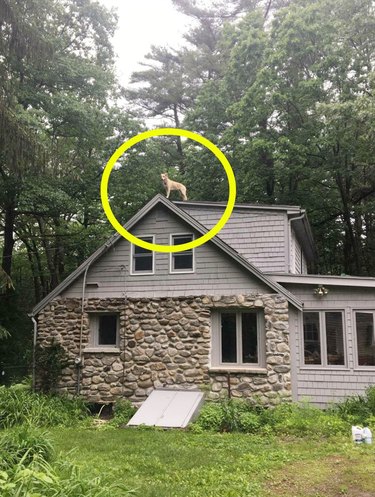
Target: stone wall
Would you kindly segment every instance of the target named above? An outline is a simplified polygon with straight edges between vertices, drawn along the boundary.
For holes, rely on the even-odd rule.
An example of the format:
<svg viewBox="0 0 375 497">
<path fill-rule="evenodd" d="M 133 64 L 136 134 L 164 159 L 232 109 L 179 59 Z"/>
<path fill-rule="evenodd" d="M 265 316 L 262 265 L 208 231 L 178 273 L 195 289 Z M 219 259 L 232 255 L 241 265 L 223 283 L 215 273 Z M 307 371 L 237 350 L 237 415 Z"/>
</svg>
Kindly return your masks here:
<svg viewBox="0 0 375 497">
<path fill-rule="evenodd" d="M 230 297 L 206 296 L 199 297 L 120 299 L 89 299 L 86 305 L 81 327 L 81 299 L 58 299 L 50 303 L 38 316 L 38 342 L 45 345 L 56 339 L 68 352 L 69 365 L 64 371 L 59 387 L 60 391 L 71 394 L 76 394 L 78 370 L 73 362 L 80 352 L 80 340 L 84 363 L 81 371 L 80 392 L 88 401 L 102 403 L 112 402 L 121 397 L 126 397 L 136 403 L 142 402 L 154 388 L 168 387 L 191 388 L 203 388 L 211 399 L 228 397 L 228 383 L 233 397 L 245 397 L 266 405 L 272 405 L 291 398 L 290 357 L 288 319 L 288 304 L 285 298 L 279 295 L 239 295 Z M 265 352 L 265 363 L 262 369 L 251 368 L 247 371 L 231 371 L 230 376 L 221 368 L 210 368 L 211 340 L 211 310 L 228 308 L 239 309 L 257 309 L 264 314 Z M 89 315 L 96 312 L 116 312 L 119 316 L 119 348 L 111 352 L 95 351 L 90 347 Z"/>
</svg>

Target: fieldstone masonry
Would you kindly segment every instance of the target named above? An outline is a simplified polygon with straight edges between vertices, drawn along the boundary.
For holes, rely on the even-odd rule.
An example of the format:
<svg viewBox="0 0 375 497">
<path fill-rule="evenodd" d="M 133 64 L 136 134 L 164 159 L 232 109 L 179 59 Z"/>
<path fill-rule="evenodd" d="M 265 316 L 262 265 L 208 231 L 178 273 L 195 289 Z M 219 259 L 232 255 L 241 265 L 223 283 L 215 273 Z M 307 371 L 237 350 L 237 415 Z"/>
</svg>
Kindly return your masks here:
<svg viewBox="0 0 375 497">
<path fill-rule="evenodd" d="M 70 394 L 76 394 L 78 371 L 73 361 L 79 356 L 81 334 L 82 340 L 82 354 L 84 359 L 80 381 L 80 393 L 89 402 L 108 403 L 124 397 L 138 404 L 145 400 L 152 389 L 164 387 L 201 388 L 207 391 L 207 396 L 212 399 L 228 397 L 228 380 L 232 396 L 248 398 L 265 405 L 274 405 L 282 401 L 291 400 L 290 358 L 288 317 L 288 304 L 284 296 L 271 294 L 261 295 L 212 296 L 165 298 L 89 299 L 85 304 L 81 333 L 81 299 L 59 299 L 51 302 L 38 316 L 38 341 L 45 346 L 53 340 L 60 342 L 67 352 L 70 365 L 64 370 L 58 390 Z M 229 379 L 226 371 L 210 368 L 211 334 L 211 310 L 228 308 L 263 310 L 265 322 L 266 365 L 263 370 L 255 372 L 251 367 L 248 371 L 230 372 Z M 115 312 L 119 314 L 119 340 L 118 349 L 107 352 L 90 348 L 90 313 Z"/>
</svg>

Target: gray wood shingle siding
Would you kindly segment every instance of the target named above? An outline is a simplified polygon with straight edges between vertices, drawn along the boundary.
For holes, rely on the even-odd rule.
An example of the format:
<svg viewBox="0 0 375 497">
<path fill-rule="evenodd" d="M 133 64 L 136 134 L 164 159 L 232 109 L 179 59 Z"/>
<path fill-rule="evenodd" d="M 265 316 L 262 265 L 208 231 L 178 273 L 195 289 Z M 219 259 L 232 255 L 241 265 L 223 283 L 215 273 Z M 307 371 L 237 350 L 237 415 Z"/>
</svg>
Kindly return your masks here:
<svg viewBox="0 0 375 497">
<path fill-rule="evenodd" d="M 269 272 L 288 272 L 288 252 L 286 248 L 288 244 L 288 223 L 286 211 L 243 210 L 235 208 L 229 220 L 219 235 L 224 241 L 230 245 L 240 254 L 260 269 Z M 186 205 L 180 204 L 180 207 L 206 227 L 211 228 L 218 222 L 224 210 L 215 207 Z"/>
<path fill-rule="evenodd" d="M 194 295 L 230 295 L 242 293 L 269 293 L 270 289 L 256 278 L 250 275 L 234 261 L 209 242 L 195 249 L 195 273 L 170 274 L 170 253 L 155 253 L 155 274 L 150 275 L 130 275 L 130 244 L 123 238 L 99 259 L 88 271 L 86 293 L 86 297 L 122 297 L 126 295 L 130 297 L 156 297 Z M 170 234 L 177 233 L 192 233 L 192 228 L 163 208 L 159 207 L 149 213 L 147 217 L 141 220 L 132 231 L 135 236 L 150 235 L 155 235 L 155 242 L 164 245 L 170 244 Z M 62 297 L 81 297 L 83 278 L 82 276 L 62 293 Z M 100 286 L 92 287 L 96 282 Z"/>
<path fill-rule="evenodd" d="M 364 310 L 375 310 L 375 289 L 347 288 L 325 285 L 329 290 L 328 296 L 321 298 L 314 296 L 313 292 L 317 285 L 283 284 L 287 289 L 303 301 L 305 310 L 343 311 L 344 324 L 345 366 L 328 366 L 304 365 L 303 332 L 303 317 L 301 313 L 292 313 L 290 323 L 292 350 L 292 362 L 293 366 L 292 377 L 293 395 L 296 400 L 306 397 L 316 404 L 324 407 L 334 398 L 338 400 L 354 394 L 363 394 L 366 387 L 375 383 L 375 367 L 367 366 L 356 366 L 356 357 L 357 351 L 356 342 L 355 311 Z"/>
</svg>

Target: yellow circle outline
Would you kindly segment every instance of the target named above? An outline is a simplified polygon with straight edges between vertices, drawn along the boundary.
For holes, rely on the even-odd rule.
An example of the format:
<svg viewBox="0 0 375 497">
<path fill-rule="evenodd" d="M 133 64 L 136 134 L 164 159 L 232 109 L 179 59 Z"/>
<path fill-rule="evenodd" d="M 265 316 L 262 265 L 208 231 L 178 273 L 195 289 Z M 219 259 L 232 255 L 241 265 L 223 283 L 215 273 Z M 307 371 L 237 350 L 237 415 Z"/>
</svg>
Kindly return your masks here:
<svg viewBox="0 0 375 497">
<path fill-rule="evenodd" d="M 212 142 L 198 134 L 187 130 L 176 128 L 159 128 L 141 133 L 124 142 L 113 154 L 105 166 L 102 177 L 100 188 L 100 194 L 103 208 L 106 215 L 111 224 L 119 234 L 131 243 L 148 250 L 167 253 L 184 251 L 193 249 L 207 242 L 214 236 L 219 233 L 229 219 L 234 207 L 236 196 L 236 180 L 231 165 L 223 153 Z M 146 242 L 136 237 L 126 230 L 117 220 L 112 211 L 108 198 L 108 184 L 110 175 L 114 166 L 119 159 L 127 150 L 141 141 L 151 137 L 164 136 L 182 136 L 188 138 L 197 142 L 209 149 L 221 163 L 227 175 L 229 186 L 229 195 L 226 208 L 222 216 L 216 225 L 204 235 L 190 242 L 179 245 L 162 245 Z"/>
</svg>

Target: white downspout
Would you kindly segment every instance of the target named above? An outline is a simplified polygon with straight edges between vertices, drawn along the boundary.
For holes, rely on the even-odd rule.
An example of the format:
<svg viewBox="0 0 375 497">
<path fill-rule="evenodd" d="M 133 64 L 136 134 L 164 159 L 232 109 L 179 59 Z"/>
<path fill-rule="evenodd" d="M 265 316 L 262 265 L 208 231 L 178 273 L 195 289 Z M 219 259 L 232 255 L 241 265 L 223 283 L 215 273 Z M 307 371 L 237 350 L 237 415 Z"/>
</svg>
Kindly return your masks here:
<svg viewBox="0 0 375 497">
<path fill-rule="evenodd" d="M 37 333 L 37 322 L 34 316 L 30 316 L 33 323 L 33 331 L 34 329 L 33 338 L 33 347 L 32 366 L 32 390 L 35 391 L 36 383 L 36 353 Z"/>
<path fill-rule="evenodd" d="M 81 317 L 80 328 L 79 349 L 79 353 L 75 360 L 75 365 L 77 369 L 77 380 L 76 393 L 78 397 L 80 393 L 81 381 L 81 370 L 83 365 L 82 356 L 82 347 L 83 327 L 84 313 L 85 297 L 85 293 L 87 274 L 91 264 L 91 260 L 86 267 L 84 272 L 82 289 L 81 304 Z"/>
</svg>

